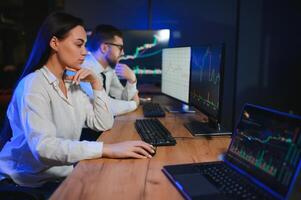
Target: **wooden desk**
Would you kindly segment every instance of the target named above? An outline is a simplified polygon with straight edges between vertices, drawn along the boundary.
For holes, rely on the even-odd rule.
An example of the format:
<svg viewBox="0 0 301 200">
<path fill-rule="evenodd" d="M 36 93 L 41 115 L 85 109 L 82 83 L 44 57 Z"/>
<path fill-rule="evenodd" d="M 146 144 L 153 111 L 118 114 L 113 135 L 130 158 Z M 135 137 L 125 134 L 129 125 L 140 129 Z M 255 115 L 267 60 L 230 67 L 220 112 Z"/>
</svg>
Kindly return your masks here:
<svg viewBox="0 0 301 200">
<path fill-rule="evenodd" d="M 51 199 L 83 199 L 87 200 L 94 199 L 123 199 L 137 200 L 144 199 L 174 199 L 183 199 L 181 195 L 166 177 L 161 170 L 164 165 L 198 162 L 212 161 L 216 160 L 220 154 L 226 151 L 230 141 L 230 137 L 216 137 L 208 138 L 202 137 L 194 139 L 183 125 L 184 121 L 191 117 L 201 118 L 203 116 L 199 113 L 195 114 L 173 114 L 167 113 L 166 117 L 160 119 L 164 126 L 171 132 L 174 137 L 190 137 L 192 138 L 178 138 L 176 146 L 158 147 L 156 155 L 150 159 L 108 159 L 106 158 L 82 161 L 76 166 L 74 170 L 59 187 L 52 196 Z M 144 118 L 141 107 L 134 112 L 121 116 L 115 118 L 115 122 L 112 130 L 104 132 L 99 139 L 107 143 L 111 143 L 129 140 L 138 140 L 140 138 L 134 127 L 134 123 L 137 118 Z"/>
</svg>

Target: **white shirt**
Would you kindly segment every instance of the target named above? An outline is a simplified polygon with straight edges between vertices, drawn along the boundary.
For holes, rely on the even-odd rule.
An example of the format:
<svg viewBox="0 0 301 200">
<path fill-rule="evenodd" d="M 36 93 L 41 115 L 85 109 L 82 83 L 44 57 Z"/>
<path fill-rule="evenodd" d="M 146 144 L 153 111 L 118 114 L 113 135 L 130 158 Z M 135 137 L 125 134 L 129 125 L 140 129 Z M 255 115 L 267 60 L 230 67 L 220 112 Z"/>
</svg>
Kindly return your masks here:
<svg viewBox="0 0 301 200">
<path fill-rule="evenodd" d="M 110 110 L 114 116 L 121 115 L 135 110 L 136 108 L 137 110 L 137 105 L 135 101 L 129 101 L 116 99 L 109 97 L 108 98 L 109 103 L 110 107 Z M 93 91 L 93 90 L 90 84 L 85 82 L 80 82 L 80 85 L 81 87 L 90 98 L 92 99 L 94 98 Z"/>
<path fill-rule="evenodd" d="M 45 67 L 44 67 L 28 75 L 20 81 L 16 89 L 9 105 L 7 113 L 13 133 L 11 141 L 7 142 L 0 153 L 0 179 L 7 177 L 12 178 L 18 185 L 33 187 L 37 187 L 49 180 L 66 176 L 71 172 L 73 168 L 72 164 L 81 160 L 86 159 L 98 158 L 102 156 L 102 152 L 103 142 L 97 142 L 79 141 L 81 131 L 84 126 L 100 131 L 106 130 L 111 128 L 113 124 L 113 116 L 108 110 L 108 97 L 104 91 L 98 91 L 94 90 L 94 102 L 91 102 L 89 98 L 81 89 L 79 85 L 73 85 L 69 82 L 65 82 L 67 89 L 67 99 L 58 86 L 59 80 Z"/>
<path fill-rule="evenodd" d="M 96 73 L 102 84 L 103 78 L 101 74 L 104 71 L 106 78 L 106 93 L 115 98 L 115 99 L 109 97 L 110 105 L 112 105 L 111 109 L 114 115 L 118 115 L 126 113 L 135 110 L 137 106 L 136 102 L 131 100 L 137 92 L 136 83 L 129 83 L 128 81 L 125 87 L 121 84 L 119 79 L 114 70 L 110 67 L 104 68 L 94 57 L 91 53 L 88 53 L 82 66 L 82 67 L 90 69 Z M 92 91 L 90 84 L 82 83 L 81 82 L 81 86 L 86 93 L 91 97 Z"/>
<path fill-rule="evenodd" d="M 97 61 L 93 55 L 89 52 L 86 56 L 84 62 L 81 66 L 92 70 L 97 74 L 101 81 L 101 83 L 103 78 L 102 78 L 101 74 L 103 71 L 106 77 L 106 92 L 111 96 L 117 99 L 126 100 L 128 101 L 132 99 L 137 92 L 136 83 L 131 83 L 127 82 L 125 87 L 121 84 L 119 79 L 115 72 L 111 67 L 107 67 L 106 69 Z"/>
</svg>

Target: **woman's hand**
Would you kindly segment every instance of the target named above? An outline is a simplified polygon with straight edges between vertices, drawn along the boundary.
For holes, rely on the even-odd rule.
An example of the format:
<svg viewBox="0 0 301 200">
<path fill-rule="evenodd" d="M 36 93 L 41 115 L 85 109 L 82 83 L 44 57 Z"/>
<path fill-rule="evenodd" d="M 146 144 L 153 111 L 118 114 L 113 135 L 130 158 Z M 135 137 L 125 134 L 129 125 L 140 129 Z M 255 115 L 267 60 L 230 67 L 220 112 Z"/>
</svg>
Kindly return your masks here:
<svg viewBox="0 0 301 200">
<path fill-rule="evenodd" d="M 80 82 L 81 81 L 86 82 L 90 82 L 91 85 L 94 90 L 102 90 L 102 85 L 97 76 L 92 70 L 85 68 L 80 68 L 76 69 L 68 67 L 66 67 L 66 70 L 72 71 L 76 73 L 74 76 L 66 76 L 65 79 L 67 80 L 71 80 L 73 84 L 74 83 L 79 84 Z"/>
<path fill-rule="evenodd" d="M 103 146 L 103 150 L 102 157 L 115 158 L 152 158 L 151 154 L 155 154 L 154 148 L 153 146 L 149 144 L 142 141 L 127 141 L 125 142 L 118 143 L 112 144 L 104 144 Z"/>
</svg>

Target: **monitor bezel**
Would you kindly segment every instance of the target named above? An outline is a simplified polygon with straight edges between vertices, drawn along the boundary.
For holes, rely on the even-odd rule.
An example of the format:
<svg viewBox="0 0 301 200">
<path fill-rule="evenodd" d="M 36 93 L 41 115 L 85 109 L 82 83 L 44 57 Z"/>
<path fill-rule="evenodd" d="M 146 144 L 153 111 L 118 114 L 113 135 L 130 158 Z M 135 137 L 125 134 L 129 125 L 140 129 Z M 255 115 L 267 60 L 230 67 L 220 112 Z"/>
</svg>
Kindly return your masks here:
<svg viewBox="0 0 301 200">
<path fill-rule="evenodd" d="M 200 111 L 208 117 L 208 120 L 213 120 L 213 123 L 216 123 L 221 124 L 221 118 L 223 103 L 223 95 L 224 87 L 223 89 L 224 83 L 224 76 L 225 56 L 225 44 L 223 43 L 219 43 L 213 44 L 215 43 L 212 43 L 208 44 L 204 44 L 191 46 L 191 51 L 193 48 L 206 47 L 220 47 L 221 49 L 221 53 L 220 72 L 220 86 L 219 91 L 219 107 L 217 116 L 213 116 L 213 115 L 202 108 L 198 106 L 191 102 L 191 98 L 192 80 L 192 58 L 190 61 L 190 75 L 189 94 L 189 104 L 194 107 L 198 110 Z"/>
</svg>

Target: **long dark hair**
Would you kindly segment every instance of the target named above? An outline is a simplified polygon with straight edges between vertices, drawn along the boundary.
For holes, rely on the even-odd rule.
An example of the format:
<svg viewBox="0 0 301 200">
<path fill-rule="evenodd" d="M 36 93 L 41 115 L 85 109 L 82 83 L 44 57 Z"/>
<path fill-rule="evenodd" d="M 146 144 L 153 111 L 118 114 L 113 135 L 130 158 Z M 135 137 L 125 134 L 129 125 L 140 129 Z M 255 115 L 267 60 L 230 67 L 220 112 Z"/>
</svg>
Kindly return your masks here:
<svg viewBox="0 0 301 200">
<path fill-rule="evenodd" d="M 49 58 L 51 49 L 49 45 L 50 41 L 53 36 L 57 37 L 58 39 L 62 39 L 67 36 L 70 30 L 79 25 L 84 27 L 82 19 L 78 18 L 66 13 L 60 12 L 53 12 L 47 17 L 41 26 L 38 33 L 33 46 L 32 50 L 21 75 L 20 79 L 39 68 L 43 66 Z"/>
<path fill-rule="evenodd" d="M 50 55 L 51 49 L 49 45 L 50 41 L 53 36 L 57 37 L 58 39 L 62 39 L 67 36 L 70 30 L 79 25 L 84 27 L 82 19 L 78 18 L 66 13 L 60 12 L 53 12 L 47 17 L 41 26 L 38 33 L 33 46 L 32 50 L 21 75 L 19 79 L 16 84 L 17 85 L 20 80 L 27 75 L 32 72 L 41 67 L 45 64 L 48 59 Z M 10 139 L 12 135 L 12 131 L 10 125 L 7 115 L 5 115 L 1 132 L 0 133 L 0 151 L 3 145 Z"/>
</svg>

